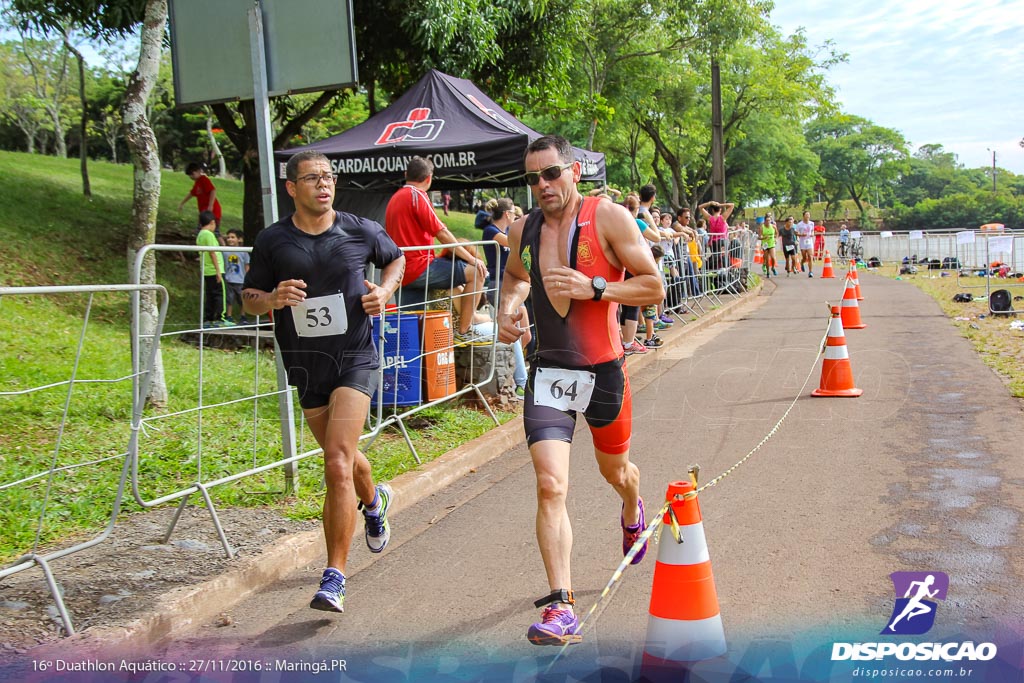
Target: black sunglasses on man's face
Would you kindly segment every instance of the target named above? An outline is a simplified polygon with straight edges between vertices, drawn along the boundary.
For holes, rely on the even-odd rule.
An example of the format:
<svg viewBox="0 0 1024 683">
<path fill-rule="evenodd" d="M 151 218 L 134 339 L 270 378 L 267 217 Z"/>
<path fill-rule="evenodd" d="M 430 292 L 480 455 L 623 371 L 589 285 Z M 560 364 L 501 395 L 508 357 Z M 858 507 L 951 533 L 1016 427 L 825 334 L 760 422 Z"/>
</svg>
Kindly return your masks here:
<svg viewBox="0 0 1024 683">
<path fill-rule="evenodd" d="M 536 172 L 526 172 L 524 175 L 526 182 L 530 187 L 539 184 L 541 178 L 548 182 L 552 182 L 558 179 L 564 171 L 572 166 L 574 162 L 562 165 L 553 165 Z"/>
</svg>

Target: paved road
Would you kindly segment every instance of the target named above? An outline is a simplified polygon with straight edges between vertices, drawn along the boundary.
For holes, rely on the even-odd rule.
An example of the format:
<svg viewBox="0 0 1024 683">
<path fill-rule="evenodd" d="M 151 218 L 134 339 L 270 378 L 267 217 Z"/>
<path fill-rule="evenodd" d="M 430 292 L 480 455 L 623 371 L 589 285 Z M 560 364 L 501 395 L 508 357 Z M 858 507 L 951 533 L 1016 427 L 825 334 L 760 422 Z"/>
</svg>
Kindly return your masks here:
<svg viewBox="0 0 1024 683">
<path fill-rule="evenodd" d="M 1017 624 L 1024 605 L 1024 555 L 1020 551 L 1024 415 L 999 378 L 986 368 L 930 299 L 908 284 L 863 274 L 861 314 L 868 328 L 846 332 L 855 380 L 864 393 L 859 399 L 818 399 L 807 396 L 820 380 L 816 355 L 827 326 L 826 298 L 838 304 L 843 280 L 776 279 L 741 316 L 679 339 L 636 375 L 634 457 L 642 471 L 642 495 L 656 507 L 669 481 L 685 478 L 688 465 L 699 463 L 703 482 L 729 467 L 759 442 L 800 394 L 781 429 L 748 462 L 700 498 L 730 653 L 763 639 L 830 645 L 834 639 L 876 640 L 894 604 L 890 572 L 935 570 L 949 573 L 950 589 L 931 637 Z M 382 670 L 417 681 L 428 674 L 457 680 L 474 666 L 500 680 L 524 679 L 550 662 L 556 650 L 531 646 L 523 636 L 537 614 L 530 602 L 548 591 L 534 538 L 534 478 L 525 446 L 520 445 L 443 491 L 393 517 L 393 545 L 378 558 L 361 548 L 353 553 L 345 615 L 331 616 L 306 608 L 321 568 L 312 566 L 268 588 L 231 611 L 232 628 L 203 627 L 174 646 L 168 657 L 197 648 L 249 657 L 348 658 L 350 680 L 380 680 Z M 574 528 L 573 572 L 576 595 L 584 611 L 590 608 L 620 560 L 619 500 L 596 472 L 588 431 L 576 435 L 569 506 Z M 611 666 L 626 671 L 643 646 L 656 546 L 644 563 L 631 569 L 587 624 L 584 643 L 570 649 L 558 664 L 576 672 Z"/>
</svg>

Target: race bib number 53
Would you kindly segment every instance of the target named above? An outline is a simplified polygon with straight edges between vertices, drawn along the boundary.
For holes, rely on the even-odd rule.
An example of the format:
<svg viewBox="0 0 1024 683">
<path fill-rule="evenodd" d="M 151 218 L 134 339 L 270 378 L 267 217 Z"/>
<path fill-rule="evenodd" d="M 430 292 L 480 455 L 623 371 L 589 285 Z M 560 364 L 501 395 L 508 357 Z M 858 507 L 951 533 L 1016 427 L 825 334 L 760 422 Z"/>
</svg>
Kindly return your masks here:
<svg viewBox="0 0 1024 683">
<path fill-rule="evenodd" d="M 586 410 L 590 403 L 595 383 L 595 374 L 589 371 L 539 367 L 535 376 L 534 401 L 536 405 L 548 406 L 561 410 L 572 410 L 582 412 Z"/>
<path fill-rule="evenodd" d="M 297 335 L 301 337 L 313 337 L 330 336 L 344 334 L 347 330 L 347 316 L 343 293 L 329 295 L 307 299 L 292 308 L 292 313 Z"/>
</svg>

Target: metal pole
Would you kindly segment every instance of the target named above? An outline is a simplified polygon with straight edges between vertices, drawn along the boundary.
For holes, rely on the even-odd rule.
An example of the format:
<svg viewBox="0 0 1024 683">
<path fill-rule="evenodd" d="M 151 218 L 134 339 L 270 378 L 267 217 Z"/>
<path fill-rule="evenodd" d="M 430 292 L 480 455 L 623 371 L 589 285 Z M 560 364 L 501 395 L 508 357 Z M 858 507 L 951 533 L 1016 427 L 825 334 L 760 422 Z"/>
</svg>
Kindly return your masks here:
<svg viewBox="0 0 1024 683">
<path fill-rule="evenodd" d="M 254 84 L 254 109 L 256 115 L 264 223 L 268 225 L 278 220 L 273 170 L 273 154 L 266 65 L 266 57 L 261 8 L 258 0 L 248 12 L 250 32 L 250 46 Z M 275 360 L 278 388 L 282 391 L 278 395 L 280 426 L 282 438 L 282 452 L 285 459 L 296 455 L 296 446 L 292 392 L 288 390 L 287 377 L 281 359 L 281 354 L 275 339 Z M 298 481 L 298 463 L 293 461 L 284 465 L 285 489 L 289 494 L 294 491 Z"/>
<path fill-rule="evenodd" d="M 995 195 L 995 150 L 992 150 L 992 194 Z"/>
<path fill-rule="evenodd" d="M 724 160 L 724 149 L 721 99 L 720 70 L 717 58 L 713 57 L 711 65 L 712 85 L 712 200 L 719 202 L 725 202 L 726 198 Z"/>
<path fill-rule="evenodd" d="M 278 220 L 275 187 L 273 180 L 273 159 L 272 136 L 267 77 L 265 47 L 261 9 L 260 4 L 257 0 L 249 11 L 250 42 L 254 87 L 254 107 L 257 125 L 262 200 L 265 226 L 274 223 Z"/>
</svg>

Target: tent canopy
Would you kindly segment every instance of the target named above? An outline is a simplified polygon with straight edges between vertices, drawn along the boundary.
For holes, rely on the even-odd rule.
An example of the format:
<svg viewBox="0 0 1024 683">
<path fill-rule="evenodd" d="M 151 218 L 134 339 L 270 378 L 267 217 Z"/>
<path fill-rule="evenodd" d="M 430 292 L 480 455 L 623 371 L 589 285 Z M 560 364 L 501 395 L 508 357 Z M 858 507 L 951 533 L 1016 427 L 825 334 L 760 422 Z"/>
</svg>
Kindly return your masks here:
<svg viewBox="0 0 1024 683">
<path fill-rule="evenodd" d="M 432 189 L 453 190 L 523 185 L 525 146 L 542 135 L 523 124 L 500 107 L 468 80 L 453 77 L 432 69 L 426 75 L 390 106 L 364 122 L 340 134 L 305 146 L 275 152 L 278 170 L 279 185 L 283 184 L 285 163 L 290 156 L 302 151 L 318 151 L 327 156 L 337 174 L 339 195 L 348 196 L 351 191 L 391 192 L 403 184 L 406 164 L 412 156 L 429 157 L 435 166 Z M 606 174 L 604 154 L 574 147 L 576 157 L 583 165 L 583 181 L 602 181 Z M 279 197 L 288 198 L 280 187 Z"/>
</svg>

